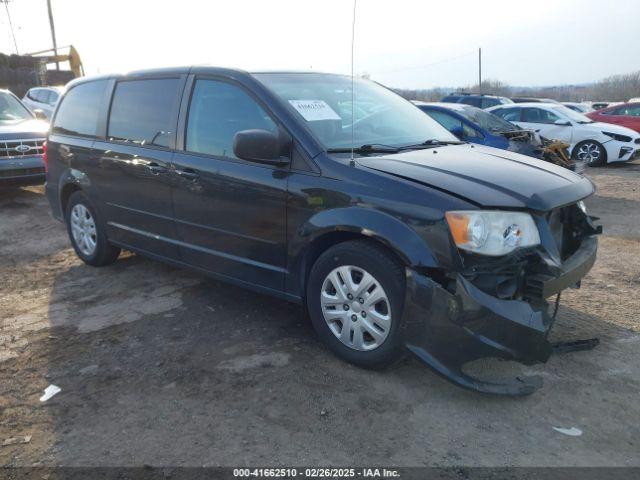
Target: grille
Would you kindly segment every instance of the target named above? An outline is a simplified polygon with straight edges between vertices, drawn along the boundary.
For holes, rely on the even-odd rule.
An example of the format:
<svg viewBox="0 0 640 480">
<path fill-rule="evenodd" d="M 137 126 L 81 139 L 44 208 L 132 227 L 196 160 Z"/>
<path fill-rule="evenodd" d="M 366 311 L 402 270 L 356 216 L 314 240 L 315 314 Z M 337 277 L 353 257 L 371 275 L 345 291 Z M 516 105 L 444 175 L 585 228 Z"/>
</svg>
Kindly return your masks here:
<svg viewBox="0 0 640 480">
<path fill-rule="evenodd" d="M 45 140 L 44 137 L 40 139 L 27 139 L 5 140 L 0 140 L 0 159 L 11 158 L 16 158 L 41 154 L 43 150 L 42 146 Z"/>
<path fill-rule="evenodd" d="M 635 143 L 638 144 L 640 144 L 640 137 L 636 139 L 635 138 Z"/>
<path fill-rule="evenodd" d="M 45 172 L 44 167 L 39 167 L 37 168 L 26 168 L 20 169 L 0 170 L 0 178 L 5 178 L 26 176 L 33 175 L 44 174 Z"/>
</svg>

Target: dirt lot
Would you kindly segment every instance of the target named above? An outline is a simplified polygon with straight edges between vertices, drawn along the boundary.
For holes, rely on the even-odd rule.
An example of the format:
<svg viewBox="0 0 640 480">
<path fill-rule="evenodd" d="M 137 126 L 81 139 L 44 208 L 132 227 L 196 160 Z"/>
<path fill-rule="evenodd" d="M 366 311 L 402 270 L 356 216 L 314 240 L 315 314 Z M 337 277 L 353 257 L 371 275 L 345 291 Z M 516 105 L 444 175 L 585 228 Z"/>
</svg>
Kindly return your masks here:
<svg viewBox="0 0 640 480">
<path fill-rule="evenodd" d="M 321 345 L 298 307 L 132 255 L 125 255 L 114 265 L 100 270 L 83 265 L 73 253 L 62 225 L 52 219 L 41 187 L 0 192 L 0 441 L 19 435 L 32 435 L 31 443 L 0 447 L 0 465 L 225 465 L 394 465 L 399 466 L 500 465 L 640 465 L 640 318 L 640 163 L 588 171 L 600 190 L 588 203 L 591 213 L 601 217 L 605 229 L 596 266 L 579 290 L 569 290 L 563 297 L 555 339 L 600 337 L 602 343 L 596 350 L 553 357 L 546 365 L 523 367 L 500 361 L 471 366 L 488 372 L 521 370 L 542 375 L 546 386 L 531 397 L 516 399 L 483 396 L 451 386 L 411 358 L 384 373 L 364 371 L 340 362 Z M 46 403 L 38 399 L 51 382 L 63 390 Z M 552 427 L 580 428 L 582 436 L 566 436 Z"/>
</svg>

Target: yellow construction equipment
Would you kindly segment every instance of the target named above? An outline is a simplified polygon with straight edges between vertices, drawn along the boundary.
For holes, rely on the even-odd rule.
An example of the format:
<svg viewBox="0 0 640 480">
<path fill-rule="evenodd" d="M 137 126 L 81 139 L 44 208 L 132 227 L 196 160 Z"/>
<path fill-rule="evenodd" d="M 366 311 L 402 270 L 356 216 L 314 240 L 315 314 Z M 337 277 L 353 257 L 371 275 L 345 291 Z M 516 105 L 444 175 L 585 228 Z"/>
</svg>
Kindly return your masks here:
<svg viewBox="0 0 640 480">
<path fill-rule="evenodd" d="M 68 49 L 68 54 L 62 54 L 58 53 L 56 56 L 54 49 L 51 49 L 30 53 L 28 55 L 41 60 L 42 64 L 45 68 L 49 65 L 56 63 L 56 69 L 60 71 L 59 62 L 69 62 L 69 70 L 73 73 L 76 78 L 79 77 L 84 76 L 84 70 L 82 62 L 76 49 L 71 45 L 64 47 L 60 47 L 56 50 L 59 52 Z"/>
</svg>

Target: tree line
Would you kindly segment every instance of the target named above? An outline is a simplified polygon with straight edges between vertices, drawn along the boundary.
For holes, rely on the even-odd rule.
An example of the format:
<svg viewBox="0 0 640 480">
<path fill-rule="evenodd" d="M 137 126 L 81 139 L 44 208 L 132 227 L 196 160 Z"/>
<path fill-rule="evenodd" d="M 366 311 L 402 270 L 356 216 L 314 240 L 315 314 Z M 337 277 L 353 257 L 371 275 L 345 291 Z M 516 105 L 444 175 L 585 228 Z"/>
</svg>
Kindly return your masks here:
<svg viewBox="0 0 640 480">
<path fill-rule="evenodd" d="M 438 101 L 448 94 L 458 92 L 480 93 L 511 97 L 533 97 L 548 98 L 560 101 L 570 101 L 574 102 L 593 101 L 625 102 L 634 97 L 640 97 L 640 70 L 632 73 L 611 76 L 591 84 L 577 85 L 568 85 L 541 87 L 521 87 L 511 86 L 499 80 L 491 79 L 482 82 L 482 89 L 477 84 L 459 88 L 449 89 L 439 87 L 428 89 L 393 89 L 398 93 L 409 100 Z"/>
</svg>

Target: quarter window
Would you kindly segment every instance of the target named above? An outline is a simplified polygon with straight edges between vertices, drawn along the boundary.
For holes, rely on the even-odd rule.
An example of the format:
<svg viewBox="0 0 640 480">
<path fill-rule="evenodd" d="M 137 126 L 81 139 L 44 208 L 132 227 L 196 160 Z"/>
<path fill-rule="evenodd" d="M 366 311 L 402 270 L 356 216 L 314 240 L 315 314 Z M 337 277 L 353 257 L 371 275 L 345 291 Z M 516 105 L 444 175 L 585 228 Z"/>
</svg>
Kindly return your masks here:
<svg viewBox="0 0 640 480">
<path fill-rule="evenodd" d="M 169 79 L 150 79 L 118 82 L 115 90 L 111 107 L 107 136 L 111 140 L 130 142 L 142 145 L 151 145 L 165 147 L 169 147 L 170 140 L 175 128 L 173 113 L 178 93 L 179 79 L 173 78 Z"/>
<path fill-rule="evenodd" d="M 188 116 L 186 132 L 186 150 L 192 152 L 232 158 L 236 158 L 233 152 L 233 143 L 235 134 L 240 131 L 250 129 L 261 129 L 277 133 L 278 129 L 276 124 L 258 103 L 239 87 L 223 82 L 212 80 L 197 80 L 193 92 Z"/>
<path fill-rule="evenodd" d="M 52 132 L 60 134 L 87 136 L 95 136 L 100 108 L 106 87 L 107 81 L 99 80 L 80 84 L 70 89 L 64 97 L 53 122 Z"/>
</svg>

